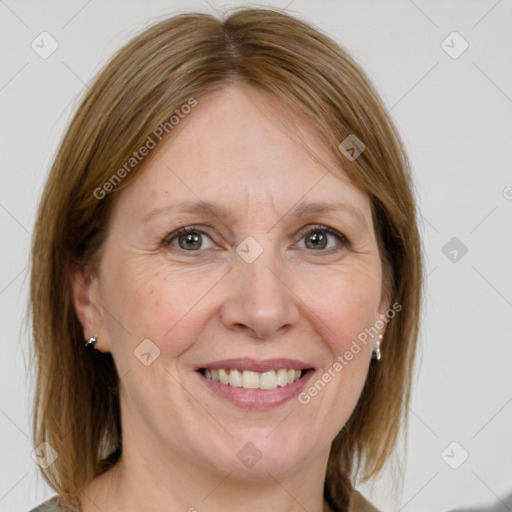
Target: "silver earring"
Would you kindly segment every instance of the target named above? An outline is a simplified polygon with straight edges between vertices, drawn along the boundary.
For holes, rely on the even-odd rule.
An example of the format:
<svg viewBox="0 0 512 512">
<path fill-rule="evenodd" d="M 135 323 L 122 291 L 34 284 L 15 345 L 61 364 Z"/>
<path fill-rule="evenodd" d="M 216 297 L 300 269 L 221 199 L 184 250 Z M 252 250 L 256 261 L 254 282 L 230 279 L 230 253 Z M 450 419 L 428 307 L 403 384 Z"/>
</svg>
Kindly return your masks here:
<svg viewBox="0 0 512 512">
<path fill-rule="evenodd" d="M 85 344 L 85 347 L 88 348 L 94 348 L 97 341 L 97 337 L 95 336 L 91 337 L 90 337 Z"/>
<path fill-rule="evenodd" d="M 372 353 L 372 359 L 381 360 L 382 355 L 381 352 L 380 347 L 380 343 L 382 339 L 383 335 L 381 334 L 379 334 L 379 338 L 376 343 L 376 348 Z"/>
</svg>

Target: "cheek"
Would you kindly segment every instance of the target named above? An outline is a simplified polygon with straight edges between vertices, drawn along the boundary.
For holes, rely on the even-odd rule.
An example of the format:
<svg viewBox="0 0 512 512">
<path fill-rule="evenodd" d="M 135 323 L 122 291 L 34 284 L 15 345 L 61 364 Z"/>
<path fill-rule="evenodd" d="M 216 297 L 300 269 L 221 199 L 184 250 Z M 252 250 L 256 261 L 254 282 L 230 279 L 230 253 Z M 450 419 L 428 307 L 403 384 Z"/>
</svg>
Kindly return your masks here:
<svg viewBox="0 0 512 512">
<path fill-rule="evenodd" d="M 332 351 L 338 355 L 348 349 L 351 343 L 364 329 L 372 326 L 378 318 L 378 309 L 380 301 L 381 287 L 379 265 L 364 266 L 343 268 L 327 273 L 320 273 L 308 279 L 308 290 L 304 289 L 305 302 L 320 320 L 317 324 L 322 327 L 326 334 L 325 338 L 331 341 Z"/>
<path fill-rule="evenodd" d="M 378 307 L 380 300 L 380 282 L 376 281 L 373 273 L 348 271 L 331 275 L 327 281 L 317 280 L 315 286 L 314 300 L 309 301 L 312 306 L 312 316 L 317 318 L 315 323 L 323 341 L 325 354 L 324 363 L 315 380 L 310 383 L 302 398 L 308 402 L 324 427 L 328 439 L 331 440 L 348 420 L 354 409 L 361 394 L 368 372 L 372 348 L 370 338 L 366 333 L 375 323 L 378 318 Z"/>
<path fill-rule="evenodd" d="M 202 309 L 208 303 L 203 299 L 218 280 L 218 275 L 192 273 L 184 269 L 170 269 L 156 261 L 136 259 L 119 264 L 109 275 L 105 288 L 105 299 L 106 320 L 114 351 L 118 347 L 126 350 L 127 343 L 134 349 L 143 339 L 149 339 L 168 355 L 177 355 L 188 347 L 201 330 L 200 317 Z"/>
<path fill-rule="evenodd" d="M 348 420 L 358 400 L 366 379 L 372 350 L 371 339 L 367 334 L 378 318 L 378 308 L 380 301 L 380 281 L 375 278 L 375 272 L 362 271 L 342 273 L 332 280 L 330 291 L 331 300 L 325 301 L 322 305 L 324 311 L 323 322 L 330 327 L 329 335 L 324 336 L 324 340 L 329 340 L 330 364 L 320 372 L 324 379 L 329 381 L 329 389 L 324 399 L 328 402 L 327 409 L 334 412 L 326 421 L 332 425 L 334 432 Z"/>
</svg>

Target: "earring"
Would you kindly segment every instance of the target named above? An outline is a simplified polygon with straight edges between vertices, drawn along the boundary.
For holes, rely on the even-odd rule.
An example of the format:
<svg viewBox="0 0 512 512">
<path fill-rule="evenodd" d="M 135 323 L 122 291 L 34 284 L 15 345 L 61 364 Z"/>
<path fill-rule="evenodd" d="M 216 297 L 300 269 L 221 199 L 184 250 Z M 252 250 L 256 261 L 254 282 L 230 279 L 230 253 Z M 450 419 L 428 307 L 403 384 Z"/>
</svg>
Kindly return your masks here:
<svg viewBox="0 0 512 512">
<path fill-rule="evenodd" d="M 382 339 L 383 335 L 381 334 L 379 334 L 379 338 L 376 343 L 376 348 L 372 353 L 372 359 L 381 360 L 382 355 L 381 352 L 380 347 L 380 343 Z"/>
<path fill-rule="evenodd" d="M 90 337 L 85 344 L 85 348 L 94 348 L 95 345 L 97 341 L 97 337 L 95 336 L 91 337 Z"/>
</svg>

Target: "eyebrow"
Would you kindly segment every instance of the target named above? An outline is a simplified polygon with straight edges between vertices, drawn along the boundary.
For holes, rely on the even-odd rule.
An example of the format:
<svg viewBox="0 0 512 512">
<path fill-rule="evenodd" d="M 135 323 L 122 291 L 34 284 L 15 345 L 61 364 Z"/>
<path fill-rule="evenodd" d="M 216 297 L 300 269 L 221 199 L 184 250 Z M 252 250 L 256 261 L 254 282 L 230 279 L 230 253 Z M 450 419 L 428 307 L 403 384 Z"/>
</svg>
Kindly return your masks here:
<svg viewBox="0 0 512 512">
<path fill-rule="evenodd" d="M 307 215 L 323 213 L 327 213 L 343 211 L 347 213 L 356 220 L 364 227 L 368 230 L 368 227 L 365 216 L 361 210 L 353 205 L 348 203 L 338 203 L 316 202 L 304 204 L 302 203 L 293 211 L 292 216 L 296 218 L 300 218 Z"/>
<path fill-rule="evenodd" d="M 154 218 L 162 214 L 176 213 L 189 214 L 196 214 L 219 218 L 223 221 L 231 219 L 233 213 L 221 204 L 198 200 L 200 201 L 184 201 L 171 206 L 167 206 L 156 208 L 152 210 L 142 218 L 142 223 L 148 223 Z M 329 213 L 342 211 L 347 213 L 368 230 L 368 225 L 365 217 L 362 211 L 353 205 L 348 203 L 341 203 L 315 202 L 307 203 L 301 202 L 294 210 L 285 214 L 282 218 L 291 215 L 292 218 L 301 218 L 312 214 Z"/>
</svg>

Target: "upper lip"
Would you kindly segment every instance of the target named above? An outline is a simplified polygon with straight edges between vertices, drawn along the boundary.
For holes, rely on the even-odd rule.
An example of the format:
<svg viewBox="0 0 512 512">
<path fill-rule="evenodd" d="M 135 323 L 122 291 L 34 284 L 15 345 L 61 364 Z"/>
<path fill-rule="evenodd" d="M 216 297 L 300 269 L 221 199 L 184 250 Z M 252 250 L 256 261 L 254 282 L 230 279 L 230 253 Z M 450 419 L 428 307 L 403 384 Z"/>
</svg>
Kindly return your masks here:
<svg viewBox="0 0 512 512">
<path fill-rule="evenodd" d="M 261 372 L 283 369 L 289 369 L 304 370 L 313 368 L 313 366 L 303 361 L 286 358 L 279 358 L 260 360 L 248 358 L 235 358 L 209 362 L 196 368 L 196 370 L 203 369 L 234 369 Z"/>
</svg>

